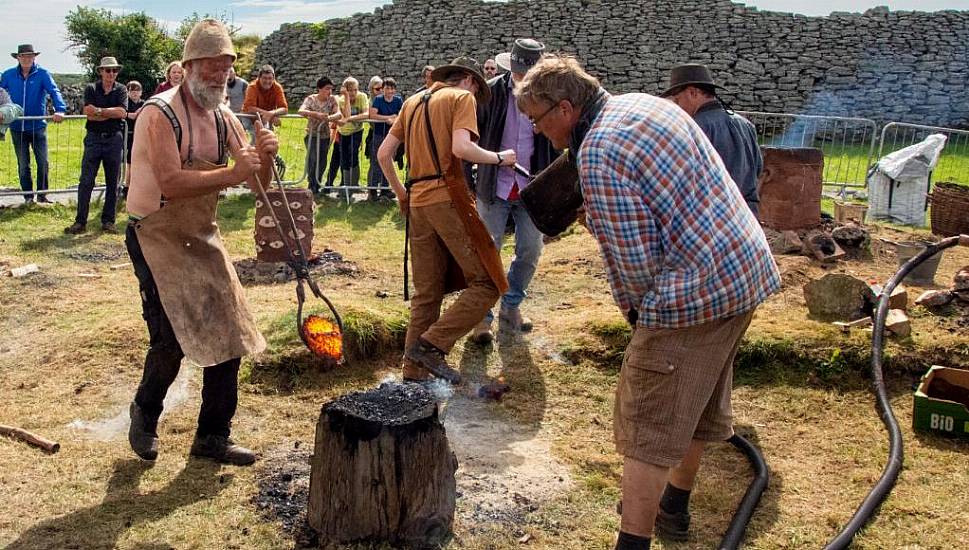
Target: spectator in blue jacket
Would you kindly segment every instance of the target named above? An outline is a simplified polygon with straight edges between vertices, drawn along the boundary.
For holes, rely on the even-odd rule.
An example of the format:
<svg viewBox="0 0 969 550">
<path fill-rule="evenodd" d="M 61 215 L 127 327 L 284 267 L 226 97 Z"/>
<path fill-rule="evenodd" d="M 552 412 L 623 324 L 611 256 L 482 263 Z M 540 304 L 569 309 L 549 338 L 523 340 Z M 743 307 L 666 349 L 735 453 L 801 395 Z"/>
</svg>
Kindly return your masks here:
<svg viewBox="0 0 969 550">
<path fill-rule="evenodd" d="M 47 98 L 50 97 L 54 106 L 53 122 L 59 123 L 63 120 L 66 110 L 66 105 L 56 84 L 48 71 L 37 65 L 35 61 L 40 52 L 35 52 L 31 44 L 22 44 L 11 56 L 18 60 L 18 65 L 3 72 L 0 78 L 0 87 L 6 90 L 14 103 L 22 107 L 25 117 L 47 116 Z M 32 202 L 33 185 L 30 170 L 29 148 L 33 148 L 37 169 L 37 191 L 44 191 L 48 189 L 48 156 L 46 132 L 47 120 L 41 119 L 15 121 L 11 128 L 12 142 L 17 156 L 20 185 L 25 194 L 25 202 Z M 37 194 L 37 202 L 50 202 L 44 194 Z"/>
</svg>

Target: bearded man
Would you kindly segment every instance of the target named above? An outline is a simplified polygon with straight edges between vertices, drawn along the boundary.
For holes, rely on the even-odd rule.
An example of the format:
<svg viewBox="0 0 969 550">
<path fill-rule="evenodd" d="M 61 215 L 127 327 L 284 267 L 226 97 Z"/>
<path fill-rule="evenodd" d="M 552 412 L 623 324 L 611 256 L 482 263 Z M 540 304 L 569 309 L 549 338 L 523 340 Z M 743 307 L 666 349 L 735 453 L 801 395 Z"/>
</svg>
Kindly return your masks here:
<svg viewBox="0 0 969 550">
<path fill-rule="evenodd" d="M 183 356 L 204 368 L 201 409 L 191 454 L 237 465 L 251 464 L 257 458 L 253 452 L 229 440 L 230 423 L 237 406 L 237 379 L 241 356 L 263 350 L 266 344 L 246 306 L 243 291 L 222 242 L 215 218 L 219 191 L 246 181 L 252 188 L 270 179 L 270 165 L 279 148 L 276 136 L 257 121 L 255 147 L 241 140 L 245 130 L 224 103 L 228 74 L 236 55 L 225 25 L 207 18 L 194 26 L 185 44 L 182 63 L 186 74 L 184 84 L 149 99 L 139 117 L 132 159 L 132 176 L 127 205 L 129 218 L 125 241 L 139 283 L 144 315 L 151 339 L 141 382 L 130 408 L 131 422 L 128 438 L 133 450 L 144 460 L 155 460 L 158 452 L 157 425 L 166 392 L 177 375 Z M 230 154 L 236 163 L 230 167 L 227 162 Z"/>
</svg>

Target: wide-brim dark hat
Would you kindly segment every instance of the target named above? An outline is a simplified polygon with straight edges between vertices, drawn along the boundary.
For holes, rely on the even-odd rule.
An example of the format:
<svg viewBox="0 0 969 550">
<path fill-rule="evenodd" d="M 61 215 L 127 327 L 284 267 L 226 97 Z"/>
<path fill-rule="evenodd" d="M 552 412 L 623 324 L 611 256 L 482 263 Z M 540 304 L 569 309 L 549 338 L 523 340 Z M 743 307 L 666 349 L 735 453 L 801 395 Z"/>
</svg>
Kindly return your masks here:
<svg viewBox="0 0 969 550">
<path fill-rule="evenodd" d="M 481 67 L 475 59 L 465 56 L 454 59 L 450 64 L 438 67 L 432 71 L 431 76 L 432 81 L 444 81 L 457 72 L 469 74 L 473 77 L 478 87 L 478 93 L 474 96 L 479 104 L 485 104 L 491 101 L 491 91 L 483 74 Z"/>
<path fill-rule="evenodd" d="M 675 67 L 671 70 L 669 86 L 666 90 L 661 93 L 659 97 L 665 97 L 676 94 L 685 87 L 692 85 L 700 87 L 704 86 L 729 92 L 727 88 L 716 83 L 713 79 L 712 74 L 707 66 L 700 64 L 684 64 Z"/>
<path fill-rule="evenodd" d="M 34 50 L 32 44 L 22 44 L 17 46 L 18 52 L 11 52 L 11 56 L 14 58 L 18 58 L 18 55 L 27 53 L 37 55 L 41 53 Z"/>
<path fill-rule="evenodd" d="M 495 57 L 496 64 L 504 70 L 521 74 L 525 73 L 538 62 L 545 50 L 544 44 L 534 39 L 516 39 L 513 45 L 511 52 L 507 52 L 499 54 Z"/>
</svg>

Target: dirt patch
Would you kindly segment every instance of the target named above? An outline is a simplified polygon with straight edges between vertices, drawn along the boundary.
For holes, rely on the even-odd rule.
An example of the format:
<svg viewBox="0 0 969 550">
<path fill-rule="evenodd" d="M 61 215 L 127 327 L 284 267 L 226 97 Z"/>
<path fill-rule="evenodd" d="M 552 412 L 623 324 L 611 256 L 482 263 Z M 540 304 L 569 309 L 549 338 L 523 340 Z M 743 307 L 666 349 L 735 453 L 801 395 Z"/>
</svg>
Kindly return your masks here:
<svg viewBox="0 0 969 550">
<path fill-rule="evenodd" d="M 276 448 L 266 453 L 261 461 L 262 469 L 259 475 L 258 486 L 259 490 L 253 497 L 252 502 L 259 509 L 262 516 L 268 520 L 280 522 L 284 532 L 293 538 L 297 548 L 315 548 L 319 546 L 317 535 L 307 523 L 306 508 L 308 500 L 312 446 L 297 441 L 290 445 Z"/>
<path fill-rule="evenodd" d="M 296 280 L 295 272 L 288 264 L 281 262 L 260 262 L 253 258 L 249 258 L 232 262 L 242 285 L 254 285 L 280 283 Z M 349 276 L 357 276 L 361 271 L 356 264 L 344 260 L 340 253 L 327 249 L 310 259 L 309 268 L 311 275 L 316 276 L 334 275 Z"/>
<path fill-rule="evenodd" d="M 94 263 L 98 263 L 115 262 L 122 258 L 127 259 L 127 249 L 123 246 L 102 246 L 97 248 L 83 250 L 75 250 L 63 252 L 65 256 L 73 260 Z"/>
<path fill-rule="evenodd" d="M 472 533 L 486 528 L 484 524 L 499 524 L 516 530 L 516 535 L 521 535 L 532 514 L 543 504 L 571 487 L 571 480 L 567 468 L 553 456 L 547 434 L 533 427 L 520 425 L 505 420 L 496 406 L 483 400 L 457 395 L 446 405 L 444 422 L 452 449 L 457 457 L 458 516 L 469 528 Z"/>
</svg>

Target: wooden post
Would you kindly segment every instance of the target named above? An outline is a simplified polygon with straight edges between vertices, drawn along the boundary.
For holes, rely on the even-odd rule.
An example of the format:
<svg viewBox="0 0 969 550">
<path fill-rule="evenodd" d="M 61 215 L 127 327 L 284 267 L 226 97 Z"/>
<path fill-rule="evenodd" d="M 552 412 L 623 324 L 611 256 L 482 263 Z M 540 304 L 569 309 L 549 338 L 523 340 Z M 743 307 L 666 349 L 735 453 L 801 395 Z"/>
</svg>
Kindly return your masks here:
<svg viewBox="0 0 969 550">
<path fill-rule="evenodd" d="M 449 447 L 434 396 L 421 385 L 412 383 L 386 383 L 370 391 L 348 394 L 324 406 L 317 426 L 314 454 L 312 460 L 307 516 L 310 525 L 318 532 L 322 543 L 382 542 L 414 548 L 436 548 L 448 540 L 455 511 L 457 459 Z"/>
</svg>

